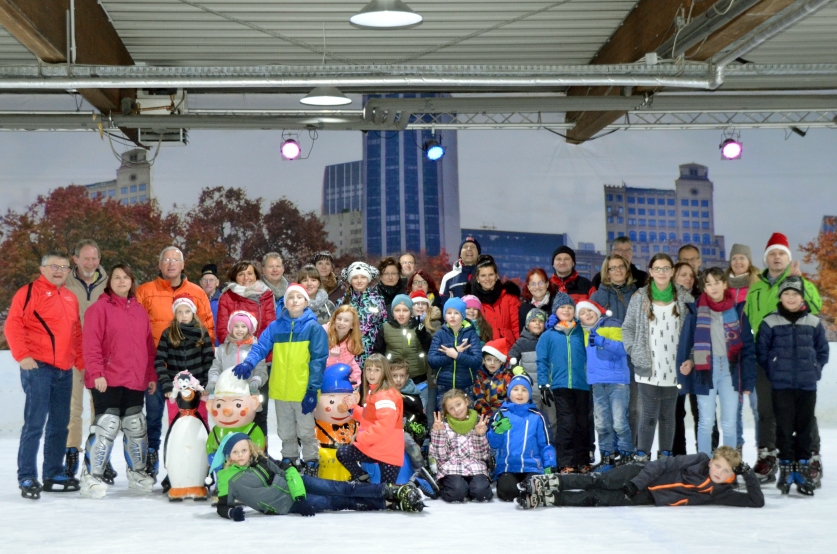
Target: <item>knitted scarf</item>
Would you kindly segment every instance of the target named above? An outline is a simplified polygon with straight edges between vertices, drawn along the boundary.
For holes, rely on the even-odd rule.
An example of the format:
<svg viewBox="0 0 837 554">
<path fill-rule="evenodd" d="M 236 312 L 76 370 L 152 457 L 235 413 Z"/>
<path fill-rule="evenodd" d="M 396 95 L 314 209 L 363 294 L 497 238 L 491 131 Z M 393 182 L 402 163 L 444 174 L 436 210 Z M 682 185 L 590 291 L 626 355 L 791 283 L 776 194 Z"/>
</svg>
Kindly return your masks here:
<svg viewBox="0 0 837 554">
<path fill-rule="evenodd" d="M 478 421 L 478 413 L 473 409 L 469 409 L 467 418 L 463 420 L 458 420 L 453 418 L 448 414 L 446 418 L 448 424 L 453 431 L 460 435 L 465 435 L 474 429 Z"/>
<path fill-rule="evenodd" d="M 497 280 L 493 289 L 487 292 L 477 281 L 472 281 L 470 285 L 472 293 L 479 299 L 481 303 L 492 305 L 496 303 L 502 293 L 503 285 Z"/>
<path fill-rule="evenodd" d="M 710 371 L 712 354 L 711 331 L 712 312 L 721 312 L 726 340 L 727 357 L 731 366 L 737 362 L 742 348 L 741 329 L 739 317 L 735 307 L 732 290 L 728 289 L 724 292 L 724 298 L 719 302 L 712 301 L 707 294 L 701 294 L 698 300 L 697 317 L 694 346 L 694 356 L 695 368 L 699 371 Z"/>
<path fill-rule="evenodd" d="M 657 287 L 656 282 L 652 280 L 651 284 L 651 288 L 652 296 L 653 301 L 662 302 L 667 304 L 672 302 L 674 293 L 674 286 L 672 282 L 669 282 L 668 286 L 663 290 L 661 290 Z"/>
</svg>

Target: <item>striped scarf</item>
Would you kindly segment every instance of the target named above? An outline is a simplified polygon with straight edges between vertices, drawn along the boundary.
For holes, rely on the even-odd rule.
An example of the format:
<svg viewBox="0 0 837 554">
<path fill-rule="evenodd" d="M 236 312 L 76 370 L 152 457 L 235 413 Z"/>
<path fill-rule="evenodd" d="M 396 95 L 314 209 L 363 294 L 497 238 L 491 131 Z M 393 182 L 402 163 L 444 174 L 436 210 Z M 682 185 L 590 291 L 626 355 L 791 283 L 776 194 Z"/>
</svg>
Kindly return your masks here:
<svg viewBox="0 0 837 554">
<path fill-rule="evenodd" d="M 727 357 L 731 366 L 737 362 L 742 348 L 741 327 L 738 313 L 735 308 L 732 289 L 727 289 L 724 294 L 724 299 L 720 302 L 714 302 L 705 293 L 700 296 L 698 301 L 696 330 L 695 331 L 694 356 L 695 368 L 699 371 L 710 371 L 712 353 L 711 332 L 712 312 L 722 312 L 722 318 L 726 340 Z"/>
</svg>

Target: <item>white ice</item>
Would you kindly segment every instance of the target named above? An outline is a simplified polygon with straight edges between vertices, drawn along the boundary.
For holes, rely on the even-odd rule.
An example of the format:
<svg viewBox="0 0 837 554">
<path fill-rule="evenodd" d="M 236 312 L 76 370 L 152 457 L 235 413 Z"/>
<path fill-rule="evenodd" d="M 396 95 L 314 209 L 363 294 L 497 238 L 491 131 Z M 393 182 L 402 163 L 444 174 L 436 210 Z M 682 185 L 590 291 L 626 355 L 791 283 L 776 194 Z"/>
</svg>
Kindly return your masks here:
<svg viewBox="0 0 837 554">
<path fill-rule="evenodd" d="M 630 552 L 678 554 L 693 552 L 834 552 L 837 533 L 837 433 L 834 405 L 837 400 L 837 371 L 825 374 L 818 396 L 825 477 L 814 498 L 802 497 L 795 492 L 783 498 L 773 484 L 765 485 L 766 506 L 760 510 L 723 507 L 551 508 L 525 511 L 512 504 L 495 501 L 482 504 L 447 504 L 439 500 L 426 502 L 427 507 L 421 515 L 396 512 L 328 513 L 305 519 L 299 516 L 265 516 L 247 509 L 247 520 L 237 523 L 219 518 L 207 502 L 170 503 L 160 492 L 159 484 L 151 496 L 128 491 L 120 443 L 111 457 L 120 476 L 101 501 L 81 498 L 78 493 L 43 493 L 39 501 L 23 499 L 17 487 L 16 458 L 22 401 L 17 368 L 0 358 L 0 394 L 11 400 L 0 411 L 4 433 L 0 436 L 0 543 L 3 553 L 21 552 L 154 553 L 169 550 L 191 552 L 272 552 L 302 554 L 316 551 L 373 554 L 379 552 L 489 552 L 562 553 Z M 753 428 L 745 429 L 745 460 L 755 463 Z M 278 457 L 279 440 L 271 432 L 271 454 Z M 694 436 L 689 430 L 687 440 L 690 451 L 694 448 Z"/>
</svg>

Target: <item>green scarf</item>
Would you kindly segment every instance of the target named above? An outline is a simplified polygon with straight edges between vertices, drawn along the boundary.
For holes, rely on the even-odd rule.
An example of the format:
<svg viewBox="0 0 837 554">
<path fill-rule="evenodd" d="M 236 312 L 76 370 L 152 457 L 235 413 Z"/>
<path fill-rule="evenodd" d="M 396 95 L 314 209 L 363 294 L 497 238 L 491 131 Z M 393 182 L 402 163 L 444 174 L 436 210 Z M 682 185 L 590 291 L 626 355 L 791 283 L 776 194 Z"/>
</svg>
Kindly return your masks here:
<svg viewBox="0 0 837 554">
<path fill-rule="evenodd" d="M 674 285 L 670 282 L 667 288 L 661 291 L 657 286 L 655 281 L 652 280 L 651 287 L 652 297 L 653 301 L 663 302 L 668 304 L 672 302 L 674 293 Z"/>
<path fill-rule="evenodd" d="M 447 422 L 451 429 L 458 434 L 465 435 L 475 428 L 478 421 L 478 415 L 476 411 L 470 408 L 467 418 L 464 420 L 458 420 L 453 418 L 449 415 L 446 415 Z"/>
</svg>

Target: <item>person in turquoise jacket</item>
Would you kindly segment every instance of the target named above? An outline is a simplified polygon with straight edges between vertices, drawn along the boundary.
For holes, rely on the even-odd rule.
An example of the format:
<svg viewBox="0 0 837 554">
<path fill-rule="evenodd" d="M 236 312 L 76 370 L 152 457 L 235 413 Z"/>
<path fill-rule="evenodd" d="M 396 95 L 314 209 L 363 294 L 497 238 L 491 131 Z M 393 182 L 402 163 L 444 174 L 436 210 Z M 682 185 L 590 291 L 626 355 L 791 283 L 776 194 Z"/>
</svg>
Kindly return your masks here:
<svg viewBox="0 0 837 554">
<path fill-rule="evenodd" d="M 538 371 L 538 382 L 544 404 L 548 406 L 555 402 L 557 426 L 555 440 L 559 453 L 558 463 L 562 471 L 588 471 L 590 467 L 590 410 L 591 402 L 589 385 L 587 381 L 586 368 L 587 359 L 583 329 L 575 317 L 575 305 L 570 295 L 558 292 L 555 297 L 552 306 L 553 316 L 548 323 L 548 327 L 539 340 L 536 348 Z"/>
</svg>

